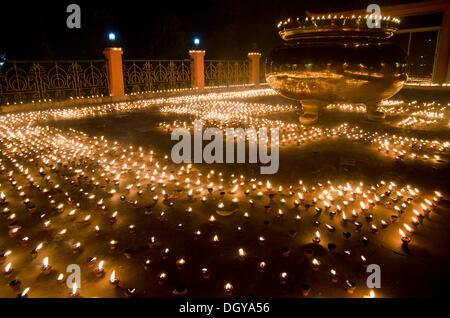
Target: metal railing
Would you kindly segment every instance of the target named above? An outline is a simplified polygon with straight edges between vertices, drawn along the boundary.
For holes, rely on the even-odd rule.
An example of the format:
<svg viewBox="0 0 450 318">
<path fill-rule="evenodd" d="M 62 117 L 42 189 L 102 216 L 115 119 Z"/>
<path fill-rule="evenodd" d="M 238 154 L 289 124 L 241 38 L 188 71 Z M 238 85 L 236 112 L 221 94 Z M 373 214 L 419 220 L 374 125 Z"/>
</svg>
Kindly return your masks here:
<svg viewBox="0 0 450 318">
<path fill-rule="evenodd" d="M 249 62 L 245 60 L 236 61 L 222 60 L 205 60 L 205 86 L 218 86 L 235 85 L 244 84 L 248 83 L 249 75 Z"/>
<path fill-rule="evenodd" d="M 191 70 L 190 59 L 185 60 L 123 60 L 123 68 L 125 93 L 150 92 L 148 91 L 182 88 L 187 88 L 191 86 Z"/>
<path fill-rule="evenodd" d="M 108 69 L 106 60 L 78 60 L 68 61 L 64 60 L 48 61 L 15 61 L 9 60 L 0 66 L 0 105 L 10 105 L 24 103 L 65 100 L 71 98 L 94 97 L 109 96 L 108 85 Z M 181 88 L 190 88 L 192 84 L 192 63 L 191 59 L 177 60 L 160 60 L 124 59 L 123 64 L 123 72 L 125 93 L 130 94 Z M 205 60 L 204 68 L 205 76 L 205 86 L 223 86 L 247 84 L 249 80 L 249 60 Z M 262 59 L 260 67 L 260 81 L 265 83 L 265 74 L 270 66 Z"/>
<path fill-rule="evenodd" d="M 0 70 L 0 105 L 4 105 L 31 102 L 38 102 L 46 100 L 64 100 L 70 98 L 108 95 L 108 80 L 106 62 L 105 60 L 73 61 L 64 61 L 6 61 Z"/>
</svg>

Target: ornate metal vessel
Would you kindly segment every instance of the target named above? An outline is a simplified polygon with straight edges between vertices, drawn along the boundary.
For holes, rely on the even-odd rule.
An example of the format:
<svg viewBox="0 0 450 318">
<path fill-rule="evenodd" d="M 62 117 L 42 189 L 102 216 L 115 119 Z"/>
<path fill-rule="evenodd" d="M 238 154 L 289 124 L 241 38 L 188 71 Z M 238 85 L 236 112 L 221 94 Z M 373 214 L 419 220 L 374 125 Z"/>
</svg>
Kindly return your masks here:
<svg viewBox="0 0 450 318">
<path fill-rule="evenodd" d="M 355 17 L 333 17 L 329 15 L 293 20 L 289 19 L 278 24 L 279 33 L 285 44 L 273 50 L 269 58 L 270 68 L 266 74 L 266 81 L 275 91 L 288 98 L 301 101 L 303 108 L 303 114 L 300 118 L 301 123 L 309 124 L 317 121 L 319 108 L 331 103 L 365 103 L 367 110 L 368 118 L 375 120 L 384 118 L 384 114 L 377 111 L 379 103 L 397 93 L 402 87 L 407 78 L 406 71 L 406 56 L 403 50 L 387 40 L 396 32 L 399 20 L 395 18 L 377 16 Z M 371 28 L 367 27 L 367 18 L 378 19 L 379 27 Z"/>
</svg>

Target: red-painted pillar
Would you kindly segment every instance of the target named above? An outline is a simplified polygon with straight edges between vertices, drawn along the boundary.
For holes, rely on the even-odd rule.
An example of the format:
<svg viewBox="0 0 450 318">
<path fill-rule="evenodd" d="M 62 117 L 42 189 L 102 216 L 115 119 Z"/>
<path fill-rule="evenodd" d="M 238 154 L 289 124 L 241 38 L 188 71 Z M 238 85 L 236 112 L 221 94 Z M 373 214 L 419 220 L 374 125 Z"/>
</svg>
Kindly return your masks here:
<svg viewBox="0 0 450 318">
<path fill-rule="evenodd" d="M 103 50 L 103 54 L 104 54 L 107 60 L 108 73 L 109 81 L 109 90 L 110 96 L 124 96 L 124 82 L 122 62 L 122 56 L 123 52 L 121 48 L 113 47 L 108 47 Z"/>
<path fill-rule="evenodd" d="M 192 87 L 194 88 L 198 88 L 203 89 L 205 85 L 204 66 L 204 61 L 205 51 L 203 50 L 191 50 L 190 49 L 189 54 L 192 60 L 191 65 L 192 83 Z"/>
<path fill-rule="evenodd" d="M 260 63 L 261 53 L 255 52 L 250 52 L 249 54 L 248 52 L 248 57 L 250 60 L 250 72 L 249 83 L 253 85 L 259 85 L 260 81 L 259 79 L 260 73 Z"/>
<path fill-rule="evenodd" d="M 439 84 L 445 83 L 447 79 L 447 74 L 449 66 L 450 50 L 450 7 L 444 11 L 441 30 L 439 32 L 439 37 L 438 41 L 436 61 L 432 81 Z"/>
</svg>

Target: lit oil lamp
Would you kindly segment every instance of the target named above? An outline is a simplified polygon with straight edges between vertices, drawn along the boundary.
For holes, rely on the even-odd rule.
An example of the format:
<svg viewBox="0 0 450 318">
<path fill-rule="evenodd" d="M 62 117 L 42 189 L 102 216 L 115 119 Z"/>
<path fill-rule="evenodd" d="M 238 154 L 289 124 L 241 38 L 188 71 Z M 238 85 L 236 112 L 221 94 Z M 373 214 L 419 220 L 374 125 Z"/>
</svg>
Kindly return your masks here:
<svg viewBox="0 0 450 318">
<path fill-rule="evenodd" d="M 75 220 L 76 214 L 76 210 L 71 210 L 68 214 L 69 218 L 73 220 L 74 218 Z"/>
<path fill-rule="evenodd" d="M 161 253 L 162 259 L 164 260 L 168 259 L 170 252 L 169 248 L 166 248 L 162 250 Z"/>
<path fill-rule="evenodd" d="M 1 191 L 0 196 L 0 204 L 5 205 L 7 204 L 6 200 L 6 196 L 3 191 L 2 193 Z"/>
<path fill-rule="evenodd" d="M 67 229 L 64 229 L 62 230 L 57 233 L 57 237 L 59 240 L 63 240 L 65 237 L 66 232 L 67 234 Z"/>
<path fill-rule="evenodd" d="M 219 246 L 220 242 L 219 236 L 216 234 L 215 234 L 212 239 L 213 245 L 217 247 Z"/>
<path fill-rule="evenodd" d="M 433 192 L 436 194 L 436 197 L 433 198 L 434 201 L 438 203 L 442 200 L 443 197 L 441 193 L 437 191 Z"/>
<path fill-rule="evenodd" d="M 262 261 L 258 263 L 258 270 L 259 272 L 263 272 L 265 271 L 267 267 L 267 263 L 263 261 Z"/>
<path fill-rule="evenodd" d="M 82 243 L 78 242 L 72 245 L 72 252 L 75 254 L 79 253 L 81 245 L 81 244 Z"/>
<path fill-rule="evenodd" d="M 43 261 L 43 266 L 42 264 L 41 270 L 45 275 L 49 275 L 51 273 L 52 267 L 49 263 L 49 258 L 47 257 L 45 257 Z"/>
<path fill-rule="evenodd" d="M 202 277 L 205 279 L 209 279 L 211 275 L 211 273 L 209 269 L 205 267 L 206 268 L 202 268 L 201 273 L 202 271 Z"/>
<path fill-rule="evenodd" d="M 225 284 L 224 287 L 225 292 L 227 295 L 231 295 L 233 291 L 234 287 L 231 283 L 230 284 L 229 282 Z"/>
<path fill-rule="evenodd" d="M 164 285 L 166 282 L 167 278 L 167 274 L 163 272 L 163 273 L 160 274 L 158 278 L 158 284 L 160 285 Z"/>
<path fill-rule="evenodd" d="M 361 255 L 361 259 L 362 265 L 363 268 L 367 268 L 368 264 L 367 258 L 363 255 Z"/>
<path fill-rule="evenodd" d="M 184 269 L 184 267 L 186 263 L 185 259 L 183 258 L 181 258 L 177 260 L 176 263 L 177 269 L 180 270 Z"/>
<path fill-rule="evenodd" d="M 152 265 L 152 263 L 150 259 L 146 259 L 148 260 L 145 260 L 144 265 L 144 269 L 148 270 Z"/>
<path fill-rule="evenodd" d="M 1 254 L 0 255 L 0 264 L 3 264 L 6 259 L 9 255 L 11 255 L 12 252 L 9 250 Z"/>
<path fill-rule="evenodd" d="M 344 255 L 346 259 L 350 259 L 352 255 L 351 251 L 349 250 L 345 250 L 344 253 Z"/>
<path fill-rule="evenodd" d="M 200 230 L 198 230 L 194 232 L 194 240 L 198 240 L 201 236 L 202 234 Z"/>
<path fill-rule="evenodd" d="M 59 285 L 63 285 L 65 283 L 65 279 L 64 274 L 60 273 L 57 277 L 57 282 Z"/>
<path fill-rule="evenodd" d="M 430 209 L 434 210 L 437 206 L 437 205 L 430 201 L 431 200 L 425 199 L 424 198 L 425 203 L 430 207 Z"/>
<path fill-rule="evenodd" d="M 51 221 L 47 221 L 43 223 L 43 226 L 44 230 L 48 231 L 52 229 Z"/>
<path fill-rule="evenodd" d="M 423 212 L 427 215 L 430 211 L 428 207 L 423 203 L 421 203 L 421 205 Z"/>
<path fill-rule="evenodd" d="M 156 244 L 156 238 L 153 236 L 148 239 L 148 244 L 149 248 L 154 248 Z"/>
<path fill-rule="evenodd" d="M 94 232 L 97 237 L 101 235 L 101 230 L 99 226 L 97 224 L 94 229 Z"/>
<path fill-rule="evenodd" d="M 30 292 L 30 287 L 26 287 L 28 288 L 25 288 L 23 292 L 18 295 L 18 298 L 27 298 L 28 296 L 29 290 Z"/>
<path fill-rule="evenodd" d="M 104 261 L 100 261 L 98 265 L 95 269 L 94 271 L 96 276 L 99 277 L 103 277 L 104 273 L 104 267 L 103 269 Z"/>
<path fill-rule="evenodd" d="M 94 266 L 97 259 L 97 257 L 90 257 L 89 259 L 88 257 L 87 264 L 88 268 L 92 268 Z"/>
<path fill-rule="evenodd" d="M 399 232 L 401 236 L 402 245 L 406 248 L 410 242 L 411 241 L 409 237 L 405 235 L 405 233 L 400 229 L 399 228 Z"/>
<path fill-rule="evenodd" d="M 243 248 L 239 248 L 238 253 L 240 260 L 244 260 L 246 257 L 246 253 L 244 249 Z"/>
<path fill-rule="evenodd" d="M 313 271 L 318 271 L 320 266 L 320 262 L 316 259 L 313 259 L 312 263 L 312 267 Z"/>
<path fill-rule="evenodd" d="M 8 207 L 4 207 L 6 208 L 3 208 L 2 213 L 5 217 L 6 216 L 10 213 L 10 209 Z"/>
<path fill-rule="evenodd" d="M 369 295 L 364 296 L 364 298 L 375 298 L 375 294 L 373 290 L 371 290 L 369 294 Z"/>
<path fill-rule="evenodd" d="M 8 278 L 10 277 L 13 271 L 13 267 L 11 262 L 9 262 L 5 267 L 3 272 L 5 277 Z"/>
<path fill-rule="evenodd" d="M 407 231 L 407 232 L 412 233 L 414 232 L 414 228 L 413 230 L 408 224 L 404 223 L 404 225 L 403 223 L 404 227 Z"/>
<path fill-rule="evenodd" d="M 315 245 L 319 245 L 320 243 L 320 235 L 319 231 L 316 231 L 315 235 L 312 240 L 312 241 Z"/>
<path fill-rule="evenodd" d="M 353 282 L 349 280 L 346 280 L 345 285 L 347 293 L 352 294 L 353 294 L 355 289 L 356 289 L 356 284 Z"/>
<path fill-rule="evenodd" d="M 115 240 L 111 240 L 110 243 L 110 249 L 112 250 L 116 250 L 118 246 L 119 242 Z"/>
<path fill-rule="evenodd" d="M 357 231 L 359 231 L 361 228 L 363 224 L 361 222 L 355 221 L 354 224 Z"/>
<path fill-rule="evenodd" d="M 116 221 L 116 220 L 118 213 L 116 210 L 110 217 L 109 221 L 111 222 L 109 223 L 115 223 Z"/>
<path fill-rule="evenodd" d="M 374 233 L 374 234 L 378 233 L 378 228 L 373 224 L 372 223 L 371 228 L 372 233 Z"/>
<path fill-rule="evenodd" d="M 421 221 L 425 216 L 415 209 L 413 209 L 413 212 Z"/>
<path fill-rule="evenodd" d="M 338 281 L 338 276 L 335 270 L 333 269 L 330 270 L 330 274 L 331 282 L 333 283 L 337 283 Z"/>
<path fill-rule="evenodd" d="M 347 218 L 345 212 L 342 212 L 342 223 L 345 225 L 347 222 Z"/>
<path fill-rule="evenodd" d="M 285 285 L 287 283 L 288 275 L 286 272 L 282 272 L 281 274 L 280 272 L 279 278 L 280 284 Z"/>
<path fill-rule="evenodd" d="M 30 253 L 32 257 L 32 258 L 36 258 L 38 254 L 38 251 L 42 248 L 43 244 L 44 243 L 40 243 L 37 247 L 33 249 Z"/>
<path fill-rule="evenodd" d="M 110 277 L 109 281 L 111 285 L 115 288 L 117 288 L 119 286 L 119 282 L 120 282 L 119 278 L 116 274 L 115 270 L 113 270 L 110 276 Z"/>
<path fill-rule="evenodd" d="M 161 222 L 165 222 L 166 220 L 166 212 L 164 211 L 162 211 L 158 217 L 158 220 Z"/>
<path fill-rule="evenodd" d="M 258 244 L 262 246 L 262 244 L 263 246 L 266 240 L 264 236 L 259 236 L 258 239 Z"/>
<path fill-rule="evenodd" d="M 83 223 L 88 224 L 90 223 L 91 215 L 87 215 L 83 220 Z"/>
<path fill-rule="evenodd" d="M 71 292 L 70 292 L 69 296 L 73 298 L 75 298 L 79 296 L 78 290 L 76 282 L 74 282 L 72 286 Z"/>
<path fill-rule="evenodd" d="M 129 230 L 130 234 L 132 234 L 136 233 L 136 226 L 134 224 L 130 224 L 128 227 L 128 232 Z"/>
<path fill-rule="evenodd" d="M 14 236 L 15 238 L 21 228 L 22 227 L 18 226 L 13 228 L 8 232 L 8 233 L 10 237 L 14 238 Z"/>
<path fill-rule="evenodd" d="M 363 213 L 367 212 L 368 208 L 366 206 L 363 201 L 360 201 L 361 212 Z"/>
</svg>

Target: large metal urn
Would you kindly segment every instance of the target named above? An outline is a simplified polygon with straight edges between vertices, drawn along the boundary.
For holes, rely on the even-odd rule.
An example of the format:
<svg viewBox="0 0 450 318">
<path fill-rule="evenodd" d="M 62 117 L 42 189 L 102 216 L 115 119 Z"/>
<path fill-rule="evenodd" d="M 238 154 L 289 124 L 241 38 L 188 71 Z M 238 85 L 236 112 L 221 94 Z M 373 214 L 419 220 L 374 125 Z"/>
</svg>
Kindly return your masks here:
<svg viewBox="0 0 450 318">
<path fill-rule="evenodd" d="M 402 87 L 407 78 L 406 71 L 406 56 L 403 50 L 388 41 L 396 31 L 399 20 L 388 17 L 375 17 L 379 23 L 369 27 L 366 18 L 358 17 L 348 17 L 324 16 L 292 20 L 288 19 L 278 25 L 280 37 L 285 41 L 283 45 L 273 50 L 269 58 L 269 68 L 266 74 L 266 80 L 272 89 L 288 98 L 300 101 L 304 112 L 300 117 L 300 122 L 306 124 L 313 123 L 317 121 L 320 108 L 332 103 L 366 104 L 368 119 L 377 120 L 384 118 L 384 114 L 376 110 L 381 101 L 389 98 L 398 92 Z"/>
</svg>

